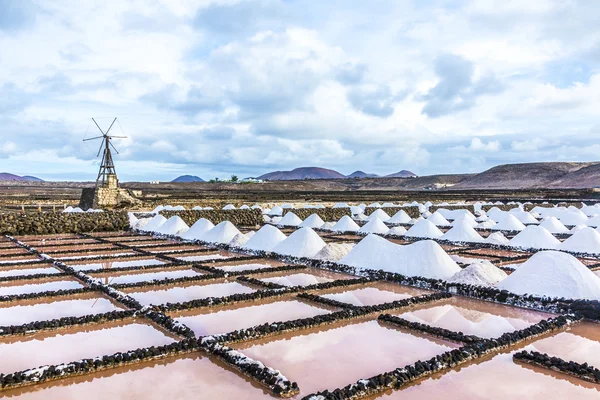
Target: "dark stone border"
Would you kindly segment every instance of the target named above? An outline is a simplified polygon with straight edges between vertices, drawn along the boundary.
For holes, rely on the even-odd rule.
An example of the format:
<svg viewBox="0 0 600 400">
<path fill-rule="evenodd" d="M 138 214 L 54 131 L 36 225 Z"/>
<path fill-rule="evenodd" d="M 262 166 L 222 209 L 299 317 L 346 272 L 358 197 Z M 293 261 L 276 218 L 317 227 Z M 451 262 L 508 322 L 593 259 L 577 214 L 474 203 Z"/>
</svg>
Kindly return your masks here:
<svg viewBox="0 0 600 400">
<path fill-rule="evenodd" d="M 39 279 L 43 279 L 57 277 L 65 277 L 70 275 L 64 272 L 58 272 L 56 273 L 42 273 L 26 275 L 8 276 L 4 277 L 0 277 L 0 282 L 5 282 L 18 281 L 23 280 L 23 281 Z"/>
<path fill-rule="evenodd" d="M 21 325 L 4 326 L 0 327 L 0 336 L 7 336 L 24 335 L 40 331 L 53 330 L 81 325 L 94 324 L 127 319 L 134 317 L 135 310 L 122 310 L 98 314 L 92 314 L 76 317 L 64 317 L 56 319 L 41 321 L 36 321 Z"/>
<path fill-rule="evenodd" d="M 573 316 L 560 316 L 541 321 L 524 329 L 504 334 L 495 339 L 485 339 L 435 356 L 429 360 L 416 362 L 406 366 L 365 379 L 361 379 L 355 383 L 331 391 L 327 390 L 305 396 L 302 400 L 353 400 L 380 393 L 390 389 L 399 389 L 414 381 L 438 372 L 443 371 L 494 352 L 533 338 L 562 328 L 581 319 Z"/>
<path fill-rule="evenodd" d="M 588 382 L 595 383 L 600 383 L 600 370 L 586 363 L 582 364 L 572 361 L 566 361 L 557 357 L 550 356 L 546 354 L 533 351 L 524 351 L 526 350 L 513 354 L 513 360 L 527 364 L 532 365 L 575 377 Z"/>
<path fill-rule="evenodd" d="M 236 280 L 242 282 L 252 285 L 266 288 L 267 289 L 272 289 L 276 290 L 289 288 L 288 287 L 288 286 L 277 284 L 278 283 L 268 282 L 262 281 L 256 278 L 246 276 L 242 275 L 243 276 L 238 276 Z"/>
<path fill-rule="evenodd" d="M 287 332 L 311 328 L 360 317 L 370 314 L 392 309 L 406 308 L 411 306 L 436 302 L 451 297 L 451 295 L 444 293 L 435 293 L 413 297 L 393 302 L 376 305 L 347 308 L 334 312 L 301 319 L 264 324 L 219 335 L 204 336 L 203 340 L 215 341 L 221 343 L 225 343 L 229 344 L 244 341 L 253 340 Z"/>
<path fill-rule="evenodd" d="M 479 342 L 484 339 L 474 335 L 466 335 L 461 332 L 457 332 L 446 329 L 409 321 L 393 315 L 387 314 L 383 314 L 378 317 L 378 320 L 405 329 L 423 333 L 443 339 L 457 342 L 461 342 L 466 344 Z"/>
<path fill-rule="evenodd" d="M 58 290 L 54 291 L 49 291 L 33 293 L 20 294 L 8 295 L 0 296 L 0 303 L 11 302 L 13 301 L 46 298 L 51 297 L 66 296 L 78 294 L 94 292 L 95 289 L 88 287 L 81 287 L 81 288 Z"/>
</svg>

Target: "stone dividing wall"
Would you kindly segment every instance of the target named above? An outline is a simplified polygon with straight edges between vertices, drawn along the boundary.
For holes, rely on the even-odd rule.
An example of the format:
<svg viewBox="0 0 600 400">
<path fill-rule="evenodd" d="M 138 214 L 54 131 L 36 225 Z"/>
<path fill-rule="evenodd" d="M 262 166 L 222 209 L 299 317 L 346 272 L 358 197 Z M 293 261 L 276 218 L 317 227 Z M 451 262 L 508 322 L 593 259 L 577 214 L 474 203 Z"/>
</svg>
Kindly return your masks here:
<svg viewBox="0 0 600 400">
<path fill-rule="evenodd" d="M 597 368 L 586 363 L 582 364 L 572 361 L 566 361 L 557 357 L 552 357 L 546 354 L 533 351 L 528 351 L 524 350 L 513 355 L 513 359 L 516 361 L 559 372 L 563 374 L 570 375 L 589 382 L 596 383 L 600 383 L 600 370 Z"/>
<path fill-rule="evenodd" d="M 22 214 L 0 214 L 0 233 L 12 235 L 27 235 L 31 234 L 35 235 L 68 233 L 112 231 L 121 231 L 129 229 L 129 220 L 126 212 L 118 212 L 106 211 L 108 212 L 88 213 L 67 213 L 37 212 Z"/>
<path fill-rule="evenodd" d="M 404 207 L 384 207 L 380 208 L 374 207 L 366 207 L 365 212 L 364 210 L 365 215 L 369 215 L 376 210 L 380 209 L 384 211 L 391 217 L 399 211 L 403 210 L 412 218 L 418 218 L 421 214 L 418 206 L 406 206 Z"/>
<path fill-rule="evenodd" d="M 173 216 L 178 216 L 183 219 L 186 224 L 190 226 L 200 219 L 204 218 L 210 221 L 215 225 L 224 221 L 229 221 L 237 226 L 253 226 L 262 225 L 263 221 L 262 215 L 262 211 L 258 209 L 238 209 L 234 210 L 196 210 L 174 211 L 162 211 L 159 213 L 168 219 Z"/>
<path fill-rule="evenodd" d="M 313 214 L 317 214 L 323 221 L 328 222 L 336 222 L 344 216 L 352 216 L 349 206 L 343 208 L 323 208 L 319 209 L 311 208 L 288 209 L 284 209 L 282 216 L 290 212 L 292 212 L 296 215 L 301 219 L 304 220 Z"/>
</svg>

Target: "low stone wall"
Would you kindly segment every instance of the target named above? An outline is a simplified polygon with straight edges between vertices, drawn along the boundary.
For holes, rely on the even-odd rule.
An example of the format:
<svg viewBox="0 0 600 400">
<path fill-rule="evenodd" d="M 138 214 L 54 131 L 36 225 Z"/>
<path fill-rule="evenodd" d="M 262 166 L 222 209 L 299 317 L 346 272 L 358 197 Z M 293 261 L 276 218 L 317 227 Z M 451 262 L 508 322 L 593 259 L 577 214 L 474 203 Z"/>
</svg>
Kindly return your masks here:
<svg viewBox="0 0 600 400">
<path fill-rule="evenodd" d="M 304 220 L 313 214 L 317 214 L 323 221 L 328 222 L 336 222 L 344 216 L 352 216 L 349 206 L 342 208 L 323 208 L 319 209 L 311 208 L 289 209 L 284 209 L 282 216 L 288 213 L 288 212 L 292 212 L 296 215 L 301 219 Z"/>
<path fill-rule="evenodd" d="M 35 212 L 23 214 L 0 214 L 0 233 L 12 235 L 32 235 L 52 234 L 111 231 L 120 231 L 129 229 L 129 220 L 126 212 L 71 213 Z"/>
<path fill-rule="evenodd" d="M 237 209 L 235 210 L 196 210 L 174 211 L 162 211 L 159 213 L 167 219 L 176 215 L 184 220 L 184 222 L 190 226 L 200 219 L 204 218 L 211 221 L 215 225 L 224 221 L 229 221 L 237 226 L 254 226 L 261 225 L 263 222 L 262 214 L 261 210 L 255 209 Z"/>
<path fill-rule="evenodd" d="M 403 207 L 397 206 L 399 207 L 384 207 L 380 208 L 374 207 L 367 207 L 364 212 L 367 215 L 369 215 L 376 210 L 380 209 L 384 211 L 391 217 L 399 211 L 403 210 L 412 218 L 418 218 L 421 214 L 418 206 L 407 206 Z"/>
</svg>

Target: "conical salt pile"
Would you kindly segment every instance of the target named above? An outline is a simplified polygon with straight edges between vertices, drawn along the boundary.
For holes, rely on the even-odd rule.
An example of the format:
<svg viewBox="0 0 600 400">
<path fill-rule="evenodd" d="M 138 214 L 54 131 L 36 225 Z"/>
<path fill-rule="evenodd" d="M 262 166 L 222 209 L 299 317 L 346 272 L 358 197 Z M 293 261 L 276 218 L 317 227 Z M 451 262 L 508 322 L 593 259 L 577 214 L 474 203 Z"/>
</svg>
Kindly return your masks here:
<svg viewBox="0 0 600 400">
<path fill-rule="evenodd" d="M 600 300 L 600 278 L 573 256 L 569 254 L 557 251 L 542 251 L 536 253 L 532 256 L 503 281 L 496 286 L 517 294 L 531 294 L 540 296 Z"/>
<path fill-rule="evenodd" d="M 541 222 L 539 226 L 543 227 L 549 231 L 549 232 L 554 234 L 557 233 L 569 233 L 569 229 L 561 222 L 555 217 L 551 216 L 552 217 L 548 217 Z"/>
<path fill-rule="evenodd" d="M 296 226 L 301 225 L 302 221 L 297 215 L 292 212 L 289 212 L 285 214 L 281 220 L 279 220 L 277 224 L 280 226 Z"/>
<path fill-rule="evenodd" d="M 401 224 L 405 224 L 409 223 L 411 219 L 409 215 L 403 210 L 400 210 L 395 214 L 387 221 L 386 222 L 390 223 Z"/>
<path fill-rule="evenodd" d="M 451 277 L 448 281 L 450 282 L 484 286 L 492 286 L 506 278 L 508 276 L 505 272 L 498 268 L 488 261 L 483 261 L 471 264 Z"/>
<path fill-rule="evenodd" d="M 500 232 L 495 232 L 490 234 L 486 239 L 485 237 L 485 242 L 494 244 L 499 245 L 505 245 L 509 243 L 509 239 L 508 239 Z"/>
<path fill-rule="evenodd" d="M 156 232 L 166 235 L 179 235 L 189 230 L 189 226 L 178 216 L 173 216 L 158 228 Z"/>
<path fill-rule="evenodd" d="M 390 218 L 390 216 L 384 211 L 380 209 L 378 209 L 376 210 L 368 216 L 368 220 L 372 220 L 377 218 L 384 222 L 389 220 Z"/>
<path fill-rule="evenodd" d="M 153 232 L 157 231 L 167 220 L 163 215 L 157 214 L 147 223 L 144 225 L 143 229 L 144 231 Z"/>
<path fill-rule="evenodd" d="M 355 245 L 352 243 L 329 243 L 316 254 L 314 258 L 324 260 L 337 262 L 349 253 Z"/>
<path fill-rule="evenodd" d="M 403 235 L 407 232 L 406 228 L 405 228 L 401 226 L 397 226 L 393 227 L 387 232 L 388 234 L 397 235 Z"/>
<path fill-rule="evenodd" d="M 497 224 L 490 228 L 493 230 L 500 230 L 517 231 L 521 231 L 525 229 L 525 225 L 521 222 L 513 215 L 509 213 L 504 213 L 500 218 L 497 223 Z"/>
<path fill-rule="evenodd" d="M 524 224 L 537 224 L 539 221 L 535 218 L 528 212 L 522 211 L 518 210 L 520 211 L 511 211 L 510 214 L 514 216 L 521 222 Z"/>
<path fill-rule="evenodd" d="M 338 262 L 348 265 L 362 268 L 375 269 L 380 269 L 409 276 L 420 276 L 429 278 L 446 279 L 458 272 L 460 268 L 438 244 L 430 240 L 422 240 L 409 245 L 397 245 L 383 238 L 370 234 L 362 240 L 343 258 Z"/>
<path fill-rule="evenodd" d="M 223 221 L 207 232 L 202 236 L 202 240 L 207 242 L 227 244 L 240 232 L 231 222 L 227 221 Z"/>
<path fill-rule="evenodd" d="M 431 221 L 424 219 L 417 221 L 405 234 L 405 236 L 424 238 L 440 238 L 443 234 Z"/>
<path fill-rule="evenodd" d="M 341 232 L 352 231 L 354 232 L 359 230 L 360 228 L 358 224 L 352 220 L 349 216 L 345 215 L 331 228 L 332 231 Z"/>
<path fill-rule="evenodd" d="M 278 244 L 273 250 L 276 253 L 298 257 L 306 257 L 313 258 L 326 244 L 319 236 L 319 235 L 310 228 L 302 228 L 292 233 L 289 237 Z"/>
<path fill-rule="evenodd" d="M 373 233 L 384 234 L 388 232 L 389 228 L 378 218 L 373 218 L 375 219 L 371 219 L 364 225 L 358 230 L 358 233 Z"/>
<path fill-rule="evenodd" d="M 480 243 L 484 241 L 484 240 L 467 221 L 463 220 L 445 233 L 440 239 L 458 242 L 475 242 Z"/>
<path fill-rule="evenodd" d="M 274 247 L 287 238 L 288 237 L 277 228 L 273 226 L 269 225 L 265 225 L 258 230 L 254 236 L 249 239 L 242 247 L 254 250 L 272 251 Z"/>
<path fill-rule="evenodd" d="M 319 228 L 324 225 L 325 222 L 323 221 L 319 215 L 315 214 L 312 214 L 308 217 L 302 222 L 298 225 L 301 227 Z"/>
<path fill-rule="evenodd" d="M 560 246 L 561 242 L 542 226 L 530 225 L 510 240 L 509 245 L 517 247 L 526 248 L 549 249 L 555 249 Z"/>
<path fill-rule="evenodd" d="M 186 232 L 181 235 L 182 238 L 188 240 L 202 240 L 203 235 L 214 227 L 214 224 L 210 221 L 204 218 L 201 218 L 192 225 Z"/>
<path fill-rule="evenodd" d="M 427 220 L 437 226 L 446 226 L 450 225 L 450 222 L 443 217 L 440 213 L 436 211 L 436 212 L 427 217 Z"/>
<path fill-rule="evenodd" d="M 560 249 L 574 252 L 593 253 L 595 254 L 600 253 L 600 233 L 592 228 L 590 227 L 586 227 L 579 230 L 561 244 Z"/>
</svg>

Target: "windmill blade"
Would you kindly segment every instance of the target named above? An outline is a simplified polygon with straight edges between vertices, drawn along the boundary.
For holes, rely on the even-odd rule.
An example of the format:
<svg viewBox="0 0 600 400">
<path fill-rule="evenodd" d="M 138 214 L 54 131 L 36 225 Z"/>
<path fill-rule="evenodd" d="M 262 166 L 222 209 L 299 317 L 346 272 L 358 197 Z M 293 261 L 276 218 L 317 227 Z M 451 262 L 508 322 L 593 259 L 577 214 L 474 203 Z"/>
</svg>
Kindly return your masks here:
<svg viewBox="0 0 600 400">
<path fill-rule="evenodd" d="M 105 134 L 103 130 L 102 132 L 102 130 L 97 123 L 93 117 L 92 119 L 97 127 L 102 133 L 104 136 Z"/>
<path fill-rule="evenodd" d="M 101 151 L 102 151 L 103 144 L 101 141 L 100 147 L 99 149 L 96 157 L 99 157 Z"/>
<path fill-rule="evenodd" d="M 110 136 L 110 138 L 127 138 L 127 136 Z"/>
<path fill-rule="evenodd" d="M 108 134 L 110 131 L 112 127 L 117 119 L 118 118 L 114 118 L 113 122 L 111 124 L 105 134 L 105 135 L 109 135 Z"/>
<path fill-rule="evenodd" d="M 85 141 L 94 140 L 99 138 L 103 138 L 103 136 L 98 136 L 96 137 L 84 139 L 82 140 Z"/>
<path fill-rule="evenodd" d="M 119 153 L 119 152 L 111 142 L 109 140 L 109 145 L 112 146 L 112 147 L 118 155 Z"/>
</svg>

